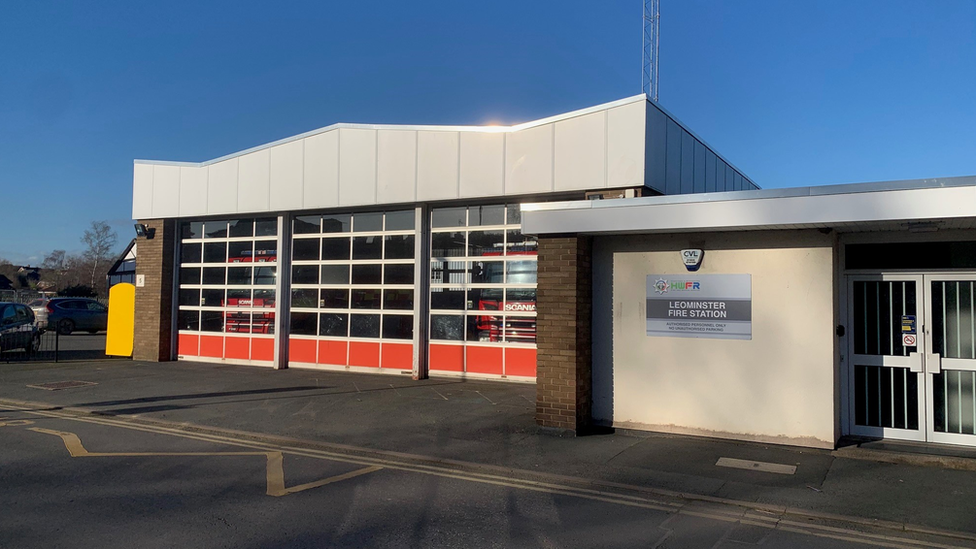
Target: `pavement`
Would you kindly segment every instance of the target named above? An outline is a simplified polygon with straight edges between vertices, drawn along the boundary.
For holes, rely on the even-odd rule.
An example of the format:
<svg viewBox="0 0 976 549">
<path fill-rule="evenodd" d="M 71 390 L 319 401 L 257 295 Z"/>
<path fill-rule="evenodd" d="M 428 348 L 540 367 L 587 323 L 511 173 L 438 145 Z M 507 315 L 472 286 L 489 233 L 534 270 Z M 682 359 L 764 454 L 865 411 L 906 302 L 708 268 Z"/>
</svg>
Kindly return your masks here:
<svg viewBox="0 0 976 549">
<path fill-rule="evenodd" d="M 525 489 L 547 485 L 590 500 L 632 498 L 666 503 L 682 509 L 715 505 L 724 513 L 758 513 L 784 524 L 791 521 L 847 530 L 880 529 L 882 538 L 898 535 L 920 540 L 930 534 L 963 546 L 976 546 L 976 514 L 971 511 L 976 495 L 976 471 L 942 466 L 898 445 L 854 447 L 830 451 L 672 435 L 621 431 L 584 437 L 556 436 L 535 426 L 535 385 L 436 378 L 419 382 L 403 376 L 291 369 L 280 372 L 262 368 L 183 362 L 161 363 L 108 360 L 84 362 L 0 364 L 0 406 L 23 411 L 35 420 L 48 413 L 46 421 L 126 421 L 111 428 L 164 429 L 169 432 L 258 445 L 262 450 L 322 452 L 363 465 L 396 463 L 396 467 L 438 470 L 449 476 L 501 479 Z M 82 380 L 88 385 L 47 391 L 40 384 Z M 961 464 L 976 461 L 962 451 L 951 457 Z M 734 541 L 740 536 L 727 528 L 715 536 Z M 666 511 L 660 521 L 682 522 Z M 722 462 L 744 465 L 747 469 L 716 465 Z M 796 468 L 791 474 L 770 471 Z"/>
</svg>

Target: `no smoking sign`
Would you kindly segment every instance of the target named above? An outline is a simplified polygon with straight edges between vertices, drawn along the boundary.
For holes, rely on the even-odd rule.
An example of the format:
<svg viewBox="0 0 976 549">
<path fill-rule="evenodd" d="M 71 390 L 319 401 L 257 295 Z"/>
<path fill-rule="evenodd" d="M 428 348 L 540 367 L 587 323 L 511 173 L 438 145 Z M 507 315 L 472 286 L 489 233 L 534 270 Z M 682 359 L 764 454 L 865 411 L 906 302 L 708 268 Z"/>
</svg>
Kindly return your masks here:
<svg viewBox="0 0 976 549">
<path fill-rule="evenodd" d="M 903 334 L 903 347 L 914 347 L 917 345 L 916 334 Z"/>
</svg>

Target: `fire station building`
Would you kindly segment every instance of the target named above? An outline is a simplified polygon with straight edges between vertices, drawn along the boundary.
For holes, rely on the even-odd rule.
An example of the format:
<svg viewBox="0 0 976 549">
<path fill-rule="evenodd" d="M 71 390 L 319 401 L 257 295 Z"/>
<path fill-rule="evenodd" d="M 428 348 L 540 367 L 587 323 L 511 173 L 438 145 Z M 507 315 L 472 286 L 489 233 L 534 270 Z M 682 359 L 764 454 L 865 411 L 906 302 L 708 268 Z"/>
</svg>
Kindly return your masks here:
<svg viewBox="0 0 976 549">
<path fill-rule="evenodd" d="M 338 124 L 206 162 L 135 161 L 132 216 L 147 228 L 138 245 L 134 358 L 407 374 L 419 379 L 444 376 L 536 383 L 538 423 L 579 433 L 600 425 L 825 447 L 850 434 L 969 444 L 976 436 L 976 177 L 764 191 L 671 115 L 642 95 L 511 127 L 405 126 Z"/>
</svg>

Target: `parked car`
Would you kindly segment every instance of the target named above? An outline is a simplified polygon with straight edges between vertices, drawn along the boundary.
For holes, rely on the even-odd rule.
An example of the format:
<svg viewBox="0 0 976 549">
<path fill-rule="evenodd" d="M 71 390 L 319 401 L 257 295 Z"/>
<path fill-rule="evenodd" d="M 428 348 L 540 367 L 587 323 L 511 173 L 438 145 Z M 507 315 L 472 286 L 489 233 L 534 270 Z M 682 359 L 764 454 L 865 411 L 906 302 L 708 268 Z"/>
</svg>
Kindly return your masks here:
<svg viewBox="0 0 976 549">
<path fill-rule="evenodd" d="M 50 299 L 46 298 L 42 298 L 30 302 L 27 306 L 33 311 L 38 326 L 42 331 L 47 327 L 48 321 L 48 312 L 47 305 Z"/>
<path fill-rule="evenodd" d="M 37 326 L 33 312 L 25 305 L 18 303 L 0 302 L 0 352 L 22 349 L 29 354 L 35 353 L 40 348 L 40 331 Z"/>
<path fill-rule="evenodd" d="M 86 331 L 93 334 L 107 329 L 108 308 L 94 299 L 84 298 L 53 298 L 46 303 L 47 315 L 47 326 L 58 331 L 62 335 L 68 335 L 76 331 Z"/>
</svg>

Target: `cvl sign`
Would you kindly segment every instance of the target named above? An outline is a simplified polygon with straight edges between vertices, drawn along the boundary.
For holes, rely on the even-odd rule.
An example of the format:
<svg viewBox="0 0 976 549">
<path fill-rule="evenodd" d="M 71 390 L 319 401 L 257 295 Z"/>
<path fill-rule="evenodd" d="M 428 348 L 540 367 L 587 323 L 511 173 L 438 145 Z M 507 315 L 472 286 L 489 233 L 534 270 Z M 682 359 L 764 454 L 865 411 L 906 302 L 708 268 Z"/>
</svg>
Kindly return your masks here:
<svg viewBox="0 0 976 549">
<path fill-rule="evenodd" d="M 688 270 L 693 272 L 698 270 L 702 262 L 704 253 L 702 249 L 685 249 L 680 252 L 684 264 Z"/>
</svg>

